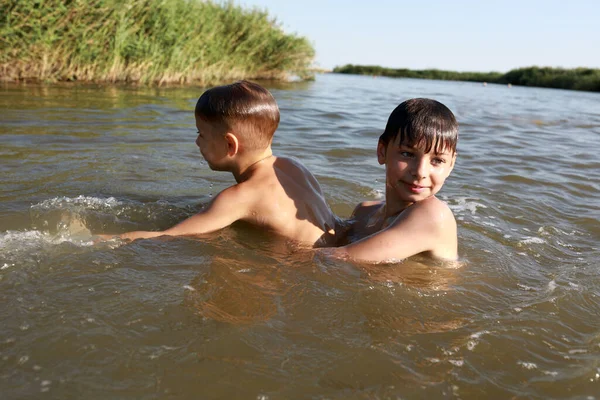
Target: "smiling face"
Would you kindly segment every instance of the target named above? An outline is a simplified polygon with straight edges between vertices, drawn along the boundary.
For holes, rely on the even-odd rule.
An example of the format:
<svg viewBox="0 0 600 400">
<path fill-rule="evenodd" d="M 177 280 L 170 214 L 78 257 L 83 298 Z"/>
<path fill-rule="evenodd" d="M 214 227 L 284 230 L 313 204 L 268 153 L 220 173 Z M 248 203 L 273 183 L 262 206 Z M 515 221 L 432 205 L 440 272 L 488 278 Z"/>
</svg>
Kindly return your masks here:
<svg viewBox="0 0 600 400">
<path fill-rule="evenodd" d="M 442 187 L 446 179 L 453 169 L 457 153 L 450 149 L 441 150 L 438 154 L 432 147 L 429 152 L 425 152 L 422 146 L 401 144 L 399 135 L 386 145 L 379 141 L 377 152 L 379 163 L 386 166 L 386 201 L 400 203 L 402 208 L 415 202 L 424 200 L 436 194 Z"/>
<path fill-rule="evenodd" d="M 196 126 L 198 130 L 198 136 L 196 140 L 196 144 L 199 148 L 202 155 L 212 170 L 219 171 L 229 170 L 227 168 L 226 157 L 228 153 L 228 144 L 225 136 L 226 130 L 216 124 L 210 123 L 197 116 L 196 117 Z"/>
</svg>

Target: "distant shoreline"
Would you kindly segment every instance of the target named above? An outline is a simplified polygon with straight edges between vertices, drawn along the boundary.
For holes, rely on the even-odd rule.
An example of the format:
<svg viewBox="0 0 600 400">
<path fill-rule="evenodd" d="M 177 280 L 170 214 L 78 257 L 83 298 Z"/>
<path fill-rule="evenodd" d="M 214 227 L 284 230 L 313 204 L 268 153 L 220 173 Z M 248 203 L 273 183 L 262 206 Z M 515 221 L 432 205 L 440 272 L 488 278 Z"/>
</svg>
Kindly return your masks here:
<svg viewBox="0 0 600 400">
<path fill-rule="evenodd" d="M 422 70 L 394 69 L 377 66 L 347 65 L 333 68 L 333 73 L 381 76 L 403 78 L 412 78 L 476 82 L 538 87 L 600 92 L 600 69 L 583 68 L 567 69 L 536 66 L 514 69 L 506 73 L 494 72 L 466 72 L 448 71 L 433 69 Z"/>
</svg>

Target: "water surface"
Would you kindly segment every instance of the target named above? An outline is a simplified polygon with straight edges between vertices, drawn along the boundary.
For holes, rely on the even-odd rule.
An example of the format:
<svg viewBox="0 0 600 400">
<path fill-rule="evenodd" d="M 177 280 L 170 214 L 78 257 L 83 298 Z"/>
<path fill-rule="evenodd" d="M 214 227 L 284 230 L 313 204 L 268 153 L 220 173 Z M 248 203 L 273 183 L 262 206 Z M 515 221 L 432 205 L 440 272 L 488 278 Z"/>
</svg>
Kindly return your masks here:
<svg viewBox="0 0 600 400">
<path fill-rule="evenodd" d="M 87 232 L 163 229 L 198 211 L 215 194 L 235 182 L 230 174 L 210 171 L 195 146 L 193 107 L 203 88 L 152 88 L 56 85 L 5 85 L 0 87 L 0 369 L 0 390 L 3 398 L 165 399 L 412 398 L 600 398 L 600 280 L 599 276 L 600 200 L 600 94 L 467 83 L 332 75 L 319 75 L 315 82 L 269 86 L 282 109 L 281 123 L 274 140 L 274 152 L 302 160 L 319 180 L 335 213 L 347 217 L 357 202 L 382 196 L 384 171 L 375 158 L 376 142 L 393 108 L 411 96 L 436 98 L 455 112 L 460 125 L 457 165 L 439 195 L 453 209 L 459 225 L 459 251 L 463 267 L 455 269 L 417 258 L 366 273 L 358 266 L 291 252 L 286 242 L 240 224 L 200 238 L 142 240 L 123 246 L 113 243 L 93 245 Z"/>
</svg>

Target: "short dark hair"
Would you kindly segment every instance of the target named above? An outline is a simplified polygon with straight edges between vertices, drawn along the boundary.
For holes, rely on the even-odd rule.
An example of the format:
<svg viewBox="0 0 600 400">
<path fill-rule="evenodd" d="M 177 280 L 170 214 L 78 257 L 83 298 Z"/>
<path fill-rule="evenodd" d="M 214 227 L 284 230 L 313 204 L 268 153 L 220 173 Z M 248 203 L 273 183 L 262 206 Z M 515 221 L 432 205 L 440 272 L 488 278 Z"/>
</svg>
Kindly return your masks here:
<svg viewBox="0 0 600 400">
<path fill-rule="evenodd" d="M 386 146 L 399 135 L 400 137 L 399 144 L 418 147 L 429 153 L 432 149 L 437 153 L 442 153 L 445 149 L 455 152 L 458 139 L 458 124 L 453 113 L 443 104 L 435 100 L 424 98 L 414 98 L 403 102 L 395 108 L 389 117 L 385 130 L 378 140 Z"/>
<path fill-rule="evenodd" d="M 211 88 L 202 94 L 195 107 L 195 115 L 210 123 L 217 123 L 224 124 L 226 128 L 231 130 L 238 135 L 243 147 L 252 150 L 266 148 L 271 144 L 273 135 L 280 121 L 280 113 L 276 101 L 270 92 L 258 84 L 243 80 L 232 84 Z"/>
</svg>

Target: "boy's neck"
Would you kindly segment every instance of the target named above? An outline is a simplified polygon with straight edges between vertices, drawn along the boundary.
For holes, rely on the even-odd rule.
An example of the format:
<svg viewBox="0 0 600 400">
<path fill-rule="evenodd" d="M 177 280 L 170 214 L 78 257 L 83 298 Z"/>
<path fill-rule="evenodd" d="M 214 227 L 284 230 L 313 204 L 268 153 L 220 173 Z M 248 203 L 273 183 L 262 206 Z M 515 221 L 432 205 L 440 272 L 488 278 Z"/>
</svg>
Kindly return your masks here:
<svg viewBox="0 0 600 400">
<path fill-rule="evenodd" d="M 231 171 L 233 174 L 236 182 L 240 183 L 249 179 L 252 175 L 263 163 L 273 157 L 272 151 L 270 147 L 269 147 L 263 151 L 253 152 L 244 156 L 240 156 L 239 160 L 235 168 Z"/>
<path fill-rule="evenodd" d="M 389 196 L 387 191 L 386 193 L 386 201 L 384 206 L 385 218 L 392 217 L 390 216 L 395 216 L 413 204 L 415 202 L 406 202 L 400 201 L 393 196 Z"/>
</svg>

